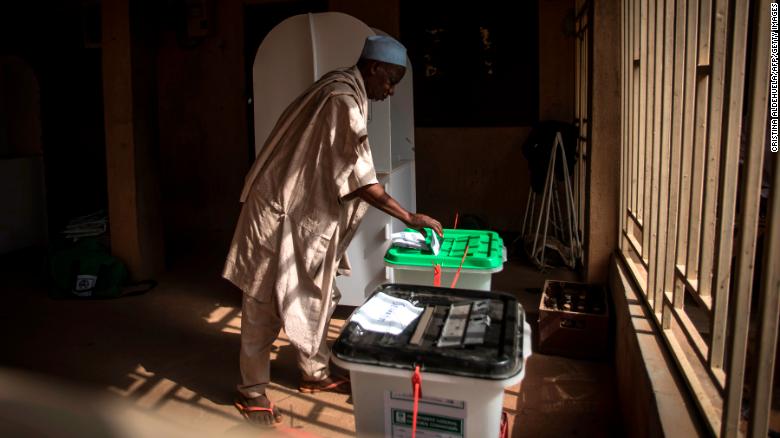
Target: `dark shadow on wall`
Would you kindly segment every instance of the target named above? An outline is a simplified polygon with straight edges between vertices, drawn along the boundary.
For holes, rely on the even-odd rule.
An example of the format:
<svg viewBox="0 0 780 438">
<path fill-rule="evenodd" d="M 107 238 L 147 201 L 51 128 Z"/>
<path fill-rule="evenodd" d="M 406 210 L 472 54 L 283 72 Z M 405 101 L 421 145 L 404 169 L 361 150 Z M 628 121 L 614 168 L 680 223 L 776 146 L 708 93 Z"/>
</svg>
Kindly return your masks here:
<svg viewBox="0 0 780 438">
<path fill-rule="evenodd" d="M 107 198 L 101 62 L 101 51 L 86 40 L 84 32 L 85 20 L 100 19 L 93 15 L 87 18 L 80 2 L 41 2 L 11 2 L 0 5 L 0 54 L 17 56 L 31 65 L 40 86 L 41 123 L 50 235 L 59 232 L 70 218 L 107 208 Z"/>
</svg>

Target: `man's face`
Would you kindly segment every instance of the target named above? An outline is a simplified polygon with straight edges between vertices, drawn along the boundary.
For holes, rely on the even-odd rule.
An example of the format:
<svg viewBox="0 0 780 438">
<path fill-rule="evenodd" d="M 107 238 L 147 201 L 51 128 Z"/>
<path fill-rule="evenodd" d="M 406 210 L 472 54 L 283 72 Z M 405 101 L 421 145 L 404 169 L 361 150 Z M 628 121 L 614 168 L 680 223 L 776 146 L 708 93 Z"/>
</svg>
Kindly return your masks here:
<svg viewBox="0 0 780 438">
<path fill-rule="evenodd" d="M 367 94 L 369 99 L 374 100 L 382 100 L 394 94 L 394 88 L 397 83 L 401 81 L 405 73 L 405 67 L 397 65 L 380 62 L 373 62 L 369 69 L 369 74 L 364 79 Z"/>
</svg>

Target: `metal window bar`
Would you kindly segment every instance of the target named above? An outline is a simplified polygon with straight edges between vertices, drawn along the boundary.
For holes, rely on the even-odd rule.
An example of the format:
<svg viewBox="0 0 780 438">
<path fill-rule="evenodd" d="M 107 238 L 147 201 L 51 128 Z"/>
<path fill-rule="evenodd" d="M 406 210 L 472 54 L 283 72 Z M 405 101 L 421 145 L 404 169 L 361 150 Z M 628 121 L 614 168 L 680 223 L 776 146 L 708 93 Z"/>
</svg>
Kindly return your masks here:
<svg viewBox="0 0 780 438">
<path fill-rule="evenodd" d="M 590 88 L 589 61 L 591 46 L 590 25 L 592 13 L 592 2 L 588 0 L 578 0 L 575 5 L 576 11 L 575 29 L 577 37 L 575 51 L 575 123 L 578 128 L 577 151 L 577 163 L 574 176 L 574 190 L 578 239 L 582 240 L 583 236 L 582 227 L 586 227 L 588 168 L 588 152 L 590 141 L 590 125 L 589 121 L 590 105 L 589 92 Z"/>
<path fill-rule="evenodd" d="M 698 60 L 697 69 L 696 100 L 694 124 L 694 130 L 691 184 L 688 211 L 688 245 L 686 245 L 685 272 L 686 280 L 692 284 L 694 290 L 698 292 L 698 279 L 700 231 L 702 194 L 704 179 L 704 165 L 706 142 L 708 95 L 708 91 L 710 86 L 709 63 L 711 0 L 701 0 L 699 4 L 698 48 L 697 52 Z M 707 64 L 702 64 L 706 60 Z"/>
<path fill-rule="evenodd" d="M 701 240 L 699 260 L 699 276 L 698 291 L 701 296 L 711 296 L 714 259 L 714 243 L 716 236 L 718 181 L 722 179 L 721 170 L 721 142 L 726 82 L 727 36 L 729 15 L 728 6 L 729 0 L 715 0 L 714 4 L 711 59 L 718 60 L 711 64 L 711 82 L 708 113 L 709 120 L 708 124 L 704 189 L 702 211 Z"/>
<path fill-rule="evenodd" d="M 682 146 L 682 156 L 680 164 L 680 182 L 679 215 L 677 223 L 678 230 L 675 263 L 675 269 L 680 271 L 684 276 L 686 271 L 685 267 L 687 254 L 689 215 L 689 210 L 691 191 L 693 141 L 695 128 L 694 123 L 694 118 L 696 106 L 695 92 L 696 88 L 696 70 L 698 26 L 698 0 L 687 0 L 686 11 L 686 20 L 687 24 L 684 43 L 685 50 L 684 95 L 682 127 L 683 131 Z M 682 292 L 675 300 L 677 306 L 682 307 Z M 682 280 L 678 284 L 683 285 Z"/>
<path fill-rule="evenodd" d="M 650 217 L 652 193 L 651 191 L 652 179 L 653 139 L 653 121 L 655 100 L 655 63 L 657 56 L 655 41 L 655 35 L 657 26 L 656 19 L 656 0 L 646 2 L 647 16 L 646 29 L 647 45 L 647 71 L 645 76 L 646 84 L 646 98 L 644 105 L 646 110 L 644 121 L 645 125 L 644 148 L 644 162 L 640 171 L 644 174 L 643 183 L 643 210 L 640 216 L 640 222 L 643 227 L 641 246 L 642 253 L 640 255 L 645 263 L 649 264 L 650 238 L 652 233 Z M 652 293 L 648 298 L 651 304 L 651 309 L 655 311 L 654 297 Z"/>
<path fill-rule="evenodd" d="M 635 105 L 637 109 L 638 136 L 636 140 L 636 161 L 637 187 L 635 188 L 637 201 L 636 215 L 637 223 L 637 229 L 642 229 L 642 221 L 644 209 L 644 182 L 645 156 L 644 149 L 640 147 L 640 144 L 644 144 L 646 136 L 646 116 L 647 108 L 644 104 L 647 100 L 648 49 L 647 45 L 648 25 L 648 0 L 639 0 L 639 18 L 638 22 L 639 30 L 640 61 L 639 78 L 639 97 Z M 639 255 L 641 259 L 641 251 Z"/>
<path fill-rule="evenodd" d="M 649 231 L 643 237 L 644 244 L 643 251 L 647 248 L 648 272 L 648 299 L 652 301 L 653 313 L 660 314 L 662 310 L 662 301 L 656 286 L 657 256 L 656 258 L 657 248 L 659 201 L 658 197 L 660 188 L 659 181 L 660 177 L 659 172 L 661 165 L 661 144 L 660 139 L 662 109 L 663 65 L 664 0 L 655 0 L 654 4 L 653 55 L 653 74 L 650 79 L 652 86 L 652 109 L 650 125 L 648 127 L 650 134 L 649 142 L 650 150 L 648 154 L 650 164 L 647 169 L 647 174 L 650 182 L 647 186 L 648 206 L 645 212 L 646 224 L 649 224 Z"/>
<path fill-rule="evenodd" d="M 663 83 L 661 133 L 660 177 L 659 182 L 660 188 L 658 206 L 658 231 L 656 243 L 656 266 L 655 285 L 659 301 L 663 298 L 671 301 L 671 288 L 667 287 L 666 275 L 667 263 L 667 234 L 671 235 L 668 228 L 674 214 L 670 206 L 673 202 L 670 187 L 673 178 L 671 169 L 673 148 L 672 141 L 672 120 L 675 65 L 675 36 L 676 4 L 675 0 L 665 0 Z M 673 306 L 665 305 L 662 309 L 663 328 L 667 329 L 671 327 L 671 313 Z"/>
<path fill-rule="evenodd" d="M 628 56 L 621 57 L 620 74 L 621 81 L 620 104 L 620 113 L 625 115 L 628 114 L 626 100 L 628 95 L 627 91 L 628 71 L 630 67 L 628 65 Z M 623 191 L 619 196 L 619 208 L 618 213 L 619 222 L 617 231 L 618 235 L 618 248 L 624 250 L 624 243 L 620 233 L 625 229 L 625 216 L 624 212 L 626 208 L 626 195 Z M 620 22 L 620 31 L 621 53 L 627 53 L 628 51 L 625 25 L 628 21 L 627 14 L 628 8 L 626 3 L 621 3 L 620 8 L 621 19 Z M 619 180 L 621 188 L 627 186 L 626 180 L 627 158 L 627 151 L 621 151 L 620 158 Z M 627 138 L 626 116 L 621 119 L 621 138 Z"/>
<path fill-rule="evenodd" d="M 712 367 L 722 369 L 724 365 L 730 280 L 731 274 L 731 261 L 733 250 L 738 181 L 740 138 L 742 126 L 742 104 L 744 97 L 746 47 L 747 49 L 748 0 L 735 0 L 733 24 L 730 34 L 731 53 L 730 70 L 725 84 L 729 91 L 728 98 L 724 100 L 724 116 L 722 125 L 726 128 L 723 134 L 719 186 L 714 186 L 719 192 L 717 207 L 718 225 L 714 236 L 717 247 L 715 255 L 712 284 L 711 288 L 713 295 L 712 342 L 709 361 Z M 702 263 L 708 259 L 703 257 Z M 760 182 L 760 168 L 758 174 Z M 756 191 L 761 191 L 759 186 Z"/>
<path fill-rule="evenodd" d="M 751 292 L 753 282 L 755 254 L 756 249 L 764 150 L 764 130 L 754 124 L 751 130 L 749 142 L 746 146 L 746 157 L 742 171 L 738 245 L 736 253 L 736 278 L 734 282 L 735 298 L 732 312 L 730 348 L 730 360 L 724 405 L 724 415 L 721 432 L 721 436 L 736 436 L 739 432 L 743 397 Z M 744 69 L 744 61 L 747 48 L 747 34 L 749 5 L 747 0 L 735 0 L 731 54 L 731 106 L 728 125 L 727 150 L 739 149 L 739 136 L 741 132 L 741 118 L 731 112 L 742 112 L 742 88 L 745 84 Z M 766 120 L 766 105 L 761 109 L 753 107 L 749 117 L 755 117 L 762 121 Z M 754 87 L 768 83 L 767 68 L 757 69 L 759 83 L 753 83 Z M 760 10 L 756 21 L 767 21 L 761 12 L 768 11 L 768 7 Z M 753 53 L 754 59 L 763 58 L 768 51 Z M 716 316 L 720 307 L 728 305 L 725 299 L 723 303 L 716 302 Z M 728 288 L 726 273 L 723 273 L 724 282 Z M 732 254 L 719 254 L 722 258 Z M 769 316 L 776 320 L 778 315 Z M 733 159 L 737 162 L 739 153 Z"/>
<path fill-rule="evenodd" d="M 780 172 L 775 171 L 768 212 L 765 254 L 756 254 L 768 98 L 769 0 L 758 0 L 751 10 L 749 0 L 623 0 L 621 11 L 621 76 L 622 141 L 620 211 L 620 250 L 624 262 L 640 289 L 711 433 L 720 436 L 739 436 L 745 424 L 751 437 L 767 436 L 780 305 Z M 751 382 L 746 382 L 748 332 L 751 319 L 756 320 L 756 368 Z M 748 12 L 757 14 L 753 19 L 752 54 L 748 54 Z M 755 265 L 763 267 L 760 291 L 753 291 Z M 751 318 L 751 294 L 756 293 L 761 304 Z M 742 134 L 743 112 L 748 129 L 746 142 Z M 745 396 L 744 385 L 751 385 L 750 398 Z M 750 78 L 745 77 L 747 62 L 751 62 Z M 744 161 L 740 162 L 740 147 L 746 150 Z M 578 62 L 580 69 L 588 63 Z"/>
<path fill-rule="evenodd" d="M 757 334 L 759 341 L 755 376 L 752 382 L 753 392 L 753 406 L 758 407 L 751 410 L 748 433 L 753 438 L 766 437 L 769 423 L 769 409 L 762 409 L 771 405 L 774 371 L 774 363 L 778 341 L 778 315 L 780 315 L 780 225 L 780 161 L 776 152 L 772 157 L 774 164 L 774 170 L 767 215 L 768 231 L 764 239 L 763 272 L 759 294 L 759 308 L 760 322 Z M 747 123 L 749 130 L 748 147 L 753 154 L 762 154 L 765 150 L 765 134 L 767 115 L 767 89 L 769 66 L 769 58 L 765 54 L 769 53 L 769 24 L 762 14 L 769 9 L 770 0 L 759 0 L 755 6 L 753 47 L 748 108 L 749 116 Z M 749 162 L 757 158 L 751 155 Z"/>
<path fill-rule="evenodd" d="M 688 18 L 687 13 L 687 0 L 676 0 L 674 31 L 671 39 L 674 46 L 672 82 L 673 81 L 672 101 L 669 121 L 672 125 L 671 130 L 671 153 L 669 165 L 670 170 L 669 183 L 667 234 L 668 238 L 660 241 L 665 242 L 678 236 L 678 224 L 681 177 L 682 171 L 681 166 L 677 164 L 682 162 L 683 150 L 683 137 L 685 110 L 689 106 L 684 91 L 687 56 L 685 44 L 688 39 L 686 26 Z M 664 293 L 671 294 L 673 308 L 679 309 L 683 307 L 681 289 L 676 287 L 675 278 L 676 255 L 677 245 L 665 245 L 665 251 L 663 283 Z"/>
</svg>

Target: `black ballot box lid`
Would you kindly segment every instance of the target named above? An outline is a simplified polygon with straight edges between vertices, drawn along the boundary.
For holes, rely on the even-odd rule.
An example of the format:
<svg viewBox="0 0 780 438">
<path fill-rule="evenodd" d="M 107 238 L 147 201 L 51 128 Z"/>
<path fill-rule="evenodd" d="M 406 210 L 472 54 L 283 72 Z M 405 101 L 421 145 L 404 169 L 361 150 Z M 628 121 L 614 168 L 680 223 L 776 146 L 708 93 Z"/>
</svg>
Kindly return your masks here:
<svg viewBox="0 0 780 438">
<path fill-rule="evenodd" d="M 525 312 L 515 297 L 506 293 L 444 288 L 418 285 L 386 284 L 376 289 L 365 303 L 380 293 L 408 302 L 424 311 L 397 335 L 367 330 L 352 320 L 361 307 L 357 309 L 340 334 L 332 349 L 333 354 L 342 361 L 384 367 L 413 370 L 419 364 L 422 371 L 468 377 L 496 380 L 507 379 L 521 372 L 524 365 L 523 345 Z"/>
</svg>

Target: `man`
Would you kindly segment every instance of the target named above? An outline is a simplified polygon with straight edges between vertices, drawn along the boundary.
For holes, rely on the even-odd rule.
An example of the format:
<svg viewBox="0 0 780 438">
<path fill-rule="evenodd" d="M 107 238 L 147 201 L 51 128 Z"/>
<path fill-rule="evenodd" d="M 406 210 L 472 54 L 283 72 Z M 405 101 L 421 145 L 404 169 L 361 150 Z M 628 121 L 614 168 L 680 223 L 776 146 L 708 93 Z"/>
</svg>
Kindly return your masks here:
<svg viewBox="0 0 780 438">
<path fill-rule="evenodd" d="M 349 382 L 330 378 L 328 364 L 330 352 L 326 344 L 326 332 L 331 316 L 340 296 L 334 285 L 336 272 L 349 273 L 345 251 L 369 204 L 417 229 L 428 227 L 441 235 L 441 223 L 427 216 L 408 212 L 386 193 L 377 180 L 367 137 L 367 100 L 382 100 L 391 95 L 405 73 L 406 49 L 393 38 L 373 35 L 366 40 L 360 60 L 353 67 L 328 73 L 292 102 L 279 119 L 248 175 L 241 198 L 243 205 L 223 275 L 243 291 L 240 367 L 243 381 L 238 387 L 240 395 L 236 405 L 252 423 L 269 425 L 281 421 L 281 415 L 264 393 L 270 378 L 270 349 L 282 326 L 297 351 L 297 363 L 303 375 L 299 391 L 310 393 L 322 391 L 349 392 Z"/>
</svg>

